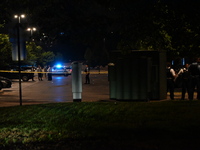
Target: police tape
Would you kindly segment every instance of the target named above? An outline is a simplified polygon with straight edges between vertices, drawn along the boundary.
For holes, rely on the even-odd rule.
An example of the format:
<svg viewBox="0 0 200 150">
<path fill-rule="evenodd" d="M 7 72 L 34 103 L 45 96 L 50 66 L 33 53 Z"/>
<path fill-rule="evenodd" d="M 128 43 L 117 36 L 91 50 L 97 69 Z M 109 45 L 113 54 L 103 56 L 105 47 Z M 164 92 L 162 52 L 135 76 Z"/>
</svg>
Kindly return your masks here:
<svg viewBox="0 0 200 150">
<path fill-rule="evenodd" d="M 43 72 L 29 71 L 20 71 L 20 73 L 53 73 L 51 72 Z M 19 71 L 12 71 L 4 70 L 0 70 L 0 72 L 6 72 L 15 73 L 19 73 Z"/>
<path fill-rule="evenodd" d="M 45 73 L 43 74 L 48 73 L 53 73 L 51 74 L 58 73 L 58 74 L 61 73 L 59 74 L 64 73 L 66 72 L 44 72 L 30 71 L 20 71 L 20 73 Z M 108 71 L 93 71 L 91 72 L 89 73 L 91 74 L 108 74 Z M 12 71 L 4 70 L 0 70 L 0 72 L 6 72 L 15 73 L 19 73 L 19 71 Z M 87 74 L 83 71 L 80 73 L 85 74 Z"/>
<path fill-rule="evenodd" d="M 20 73 L 54 73 L 52 72 L 44 72 L 30 71 L 20 71 Z M 6 72 L 15 73 L 19 73 L 19 71 L 12 71 L 4 70 L 0 70 L 0 72 Z"/>
</svg>

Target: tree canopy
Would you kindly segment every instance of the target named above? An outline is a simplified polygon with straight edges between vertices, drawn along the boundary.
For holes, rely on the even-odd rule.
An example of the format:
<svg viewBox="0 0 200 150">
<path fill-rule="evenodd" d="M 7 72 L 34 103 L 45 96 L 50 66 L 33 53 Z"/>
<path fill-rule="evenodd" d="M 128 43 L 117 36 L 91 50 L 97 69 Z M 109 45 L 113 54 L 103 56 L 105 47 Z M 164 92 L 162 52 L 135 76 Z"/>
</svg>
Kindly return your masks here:
<svg viewBox="0 0 200 150">
<path fill-rule="evenodd" d="M 200 19 L 200 6 L 198 1 L 192 0 L 189 1 L 185 0 L 126 0 L 123 1 L 109 0 L 49 0 L 42 1 L 38 0 L 33 1 L 29 0 L 14 0 L 12 1 L 5 1 L 0 4 L 1 11 L 3 12 L 0 18 L 0 23 L 5 24 L 10 21 L 12 21 L 13 14 L 22 12 L 27 14 L 27 25 L 35 26 L 40 30 L 36 38 L 39 44 L 43 46 L 45 49 L 65 54 L 69 49 L 70 48 L 66 48 L 67 42 L 84 45 L 80 49 L 81 51 L 85 51 L 85 58 L 98 63 L 102 63 L 102 59 L 108 58 L 109 52 L 113 50 L 120 50 L 124 52 L 131 50 L 139 50 L 143 49 L 148 50 L 164 50 L 168 53 L 168 58 L 172 59 L 176 57 L 193 57 L 199 55 L 200 46 L 199 43 L 200 33 L 198 20 Z M 58 50 L 58 44 L 64 46 Z M 47 37 L 42 39 L 44 32 Z M 70 50 L 73 51 L 73 47 Z"/>
<path fill-rule="evenodd" d="M 26 47 L 27 53 L 27 59 L 24 63 L 32 65 L 40 65 L 44 66 L 49 64 L 53 62 L 55 57 L 55 54 L 53 52 L 49 51 L 45 52 L 42 48 L 41 46 L 37 46 L 34 42 L 29 42 Z"/>
<path fill-rule="evenodd" d="M 10 44 L 8 35 L 4 34 L 0 34 L 0 66 L 3 67 L 7 66 L 10 61 L 11 63 L 12 58 L 11 47 L 11 42 Z"/>
</svg>

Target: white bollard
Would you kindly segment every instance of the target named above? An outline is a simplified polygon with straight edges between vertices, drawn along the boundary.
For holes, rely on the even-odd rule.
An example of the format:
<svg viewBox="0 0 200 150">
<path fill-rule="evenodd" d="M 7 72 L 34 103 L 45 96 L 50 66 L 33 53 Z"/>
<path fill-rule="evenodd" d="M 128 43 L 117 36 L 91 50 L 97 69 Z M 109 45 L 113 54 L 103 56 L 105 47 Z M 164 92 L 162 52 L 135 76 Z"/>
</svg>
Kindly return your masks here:
<svg viewBox="0 0 200 150">
<path fill-rule="evenodd" d="M 82 64 L 78 62 L 73 62 L 72 65 L 72 88 L 73 98 L 73 102 L 81 102 L 82 100 L 82 77 L 81 72 L 82 68 Z"/>
</svg>

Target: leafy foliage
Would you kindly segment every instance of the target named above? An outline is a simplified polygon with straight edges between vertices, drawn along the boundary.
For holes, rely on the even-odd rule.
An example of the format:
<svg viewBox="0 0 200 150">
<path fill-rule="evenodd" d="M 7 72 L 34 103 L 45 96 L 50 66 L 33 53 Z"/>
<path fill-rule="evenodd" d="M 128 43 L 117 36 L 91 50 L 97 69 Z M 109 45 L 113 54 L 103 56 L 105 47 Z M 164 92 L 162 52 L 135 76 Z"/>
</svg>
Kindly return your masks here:
<svg viewBox="0 0 200 150">
<path fill-rule="evenodd" d="M 43 49 L 39 46 L 36 46 L 34 42 L 29 42 L 29 44 L 28 42 L 26 46 L 27 54 L 27 63 L 33 65 L 38 61 L 36 60 L 39 60 L 41 56 L 42 50 Z"/>
<path fill-rule="evenodd" d="M 46 65 L 54 61 L 55 56 L 53 52 L 50 51 L 42 53 L 42 61 L 43 65 Z"/>
<path fill-rule="evenodd" d="M 54 53 L 50 51 L 46 52 L 43 50 L 41 46 L 38 46 L 34 43 L 36 42 L 30 42 L 29 43 L 28 42 L 26 47 L 27 51 L 27 60 L 25 62 L 28 64 L 32 65 L 39 64 L 44 66 L 54 61 L 54 57 L 55 57 Z"/>
<path fill-rule="evenodd" d="M 12 60 L 11 45 L 10 41 L 9 43 L 9 39 L 8 35 L 4 34 L 0 34 L 0 67 L 3 67 L 9 65 L 9 64 Z"/>
<path fill-rule="evenodd" d="M 33 42 L 27 42 L 26 47 L 27 55 L 27 59 L 23 61 L 22 60 L 22 64 L 27 65 L 34 65 L 39 64 L 44 66 L 45 65 L 54 61 L 54 57 L 55 57 L 54 53 L 50 51 L 46 52 L 41 48 L 43 47 L 38 46 Z M 0 67 L 3 68 L 7 67 L 8 66 L 13 65 L 16 63 L 12 61 L 12 49 L 11 44 L 9 41 L 9 36 L 6 34 L 0 34 Z"/>
</svg>

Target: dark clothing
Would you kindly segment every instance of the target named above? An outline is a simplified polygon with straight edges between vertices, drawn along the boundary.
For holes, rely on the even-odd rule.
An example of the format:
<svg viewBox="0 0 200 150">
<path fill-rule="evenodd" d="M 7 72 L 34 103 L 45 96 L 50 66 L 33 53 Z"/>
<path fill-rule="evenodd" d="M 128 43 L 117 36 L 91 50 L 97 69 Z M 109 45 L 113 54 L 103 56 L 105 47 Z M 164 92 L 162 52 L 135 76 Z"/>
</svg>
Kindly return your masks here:
<svg viewBox="0 0 200 150">
<path fill-rule="evenodd" d="M 167 68 L 166 73 L 167 71 L 167 76 L 168 80 L 169 78 L 173 79 L 174 78 L 171 72 L 169 71 L 173 68 Z"/>
<path fill-rule="evenodd" d="M 42 81 L 43 73 L 41 73 L 42 71 L 42 69 L 39 65 L 37 71 L 38 73 L 39 71 L 38 76 L 38 80 L 41 81 Z"/>
<path fill-rule="evenodd" d="M 35 71 L 35 68 L 33 67 L 31 67 L 31 72 L 34 72 Z M 32 77 L 32 81 L 36 81 L 34 79 L 34 73 L 33 73 Z"/>
<path fill-rule="evenodd" d="M 194 98 L 193 99 L 195 88 L 197 89 L 197 99 L 200 100 L 200 77 L 198 76 L 191 76 L 189 83 L 189 93 L 188 91 L 189 96 L 189 100 L 193 100 Z"/>
<path fill-rule="evenodd" d="M 86 82 L 84 83 L 89 84 L 90 84 L 90 78 L 89 77 L 90 73 L 87 73 L 86 76 Z"/>
<path fill-rule="evenodd" d="M 174 91 L 175 87 L 174 80 L 172 79 L 167 79 L 167 92 L 170 92 L 170 97 L 173 101 L 174 97 Z"/>
<path fill-rule="evenodd" d="M 52 81 L 52 73 L 48 73 L 48 81 Z"/>
<path fill-rule="evenodd" d="M 189 79 L 182 79 L 182 94 L 181 99 L 184 100 L 185 99 L 185 95 L 187 91 L 189 94 Z"/>
<path fill-rule="evenodd" d="M 181 82 L 182 86 L 181 84 L 182 90 L 182 94 L 181 99 L 184 100 L 185 99 L 185 95 L 187 91 L 189 94 L 189 80 L 190 82 L 189 74 L 188 70 L 185 68 L 183 68 L 182 71 L 181 75 L 180 73 L 181 77 Z"/>
<path fill-rule="evenodd" d="M 52 68 L 49 66 L 47 70 L 48 74 L 47 77 L 48 75 L 48 81 L 52 81 L 52 75 L 51 71 L 52 73 Z"/>
<path fill-rule="evenodd" d="M 38 73 L 38 78 L 41 82 L 42 80 L 43 74 L 42 73 Z"/>
<path fill-rule="evenodd" d="M 85 70 L 86 75 L 85 78 L 85 84 L 90 84 L 90 76 L 89 78 L 90 72 L 88 67 L 86 67 Z"/>
<path fill-rule="evenodd" d="M 189 99 L 192 100 L 193 100 L 193 98 L 194 92 L 196 87 L 197 91 L 197 99 L 200 100 L 200 63 L 199 63 L 195 62 L 197 63 L 192 63 L 188 69 L 189 73 L 190 73 L 189 84 L 189 94 L 188 92 L 189 96 Z"/>
<path fill-rule="evenodd" d="M 188 70 L 191 76 L 199 76 L 200 74 L 200 63 L 193 63 L 189 66 Z"/>
</svg>

